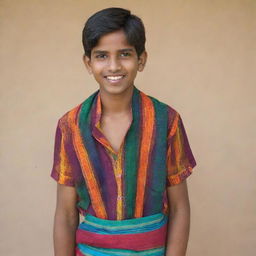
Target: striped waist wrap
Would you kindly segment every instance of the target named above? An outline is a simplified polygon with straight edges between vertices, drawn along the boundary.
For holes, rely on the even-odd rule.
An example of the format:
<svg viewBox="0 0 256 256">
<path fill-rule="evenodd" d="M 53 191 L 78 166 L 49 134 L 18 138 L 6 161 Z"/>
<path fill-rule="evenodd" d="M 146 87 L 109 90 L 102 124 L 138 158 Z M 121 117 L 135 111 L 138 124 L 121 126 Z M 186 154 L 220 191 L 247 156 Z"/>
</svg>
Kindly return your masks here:
<svg viewBox="0 0 256 256">
<path fill-rule="evenodd" d="M 89 214 L 85 215 L 84 221 L 79 226 L 76 233 L 76 244 L 77 242 L 76 253 L 77 256 L 88 255 L 98 256 L 111 255 L 121 256 L 122 255 L 136 255 L 164 256 L 168 216 L 162 213 L 152 215 L 138 218 L 122 220 L 107 220 L 98 218 Z"/>
</svg>

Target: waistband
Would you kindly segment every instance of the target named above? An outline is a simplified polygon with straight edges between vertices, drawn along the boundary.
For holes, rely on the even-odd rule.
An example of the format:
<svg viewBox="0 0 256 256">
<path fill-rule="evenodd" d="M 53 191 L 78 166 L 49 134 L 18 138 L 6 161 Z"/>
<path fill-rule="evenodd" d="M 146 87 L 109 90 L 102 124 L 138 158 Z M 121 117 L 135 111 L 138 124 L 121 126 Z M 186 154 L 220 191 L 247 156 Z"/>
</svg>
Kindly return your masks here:
<svg viewBox="0 0 256 256">
<path fill-rule="evenodd" d="M 86 215 L 83 222 L 81 223 L 79 228 L 93 232 L 101 234 L 116 234 L 135 233 L 139 233 L 154 230 L 162 226 L 166 223 L 168 219 L 166 215 L 160 213 L 144 217 L 122 220 L 111 220 L 101 219 L 89 214 Z"/>
<path fill-rule="evenodd" d="M 124 254 L 119 253 L 119 255 L 133 255 L 130 251 L 138 252 L 134 255 L 152 255 L 145 253 L 155 250 L 159 251 L 160 255 L 164 255 L 163 252 L 165 245 L 167 226 L 168 216 L 162 213 L 156 214 L 144 217 L 122 220 L 107 220 L 98 218 L 89 214 L 86 214 L 83 222 L 78 227 L 76 235 L 76 241 L 79 247 L 77 248 L 91 250 L 94 248 L 97 250 L 121 250 Z M 125 254 L 125 250 L 129 250 L 129 254 Z M 117 255 L 115 254 L 104 254 L 107 255 Z M 144 254 L 138 254 L 139 251 Z M 159 254 L 151 254 L 155 256 Z"/>
</svg>

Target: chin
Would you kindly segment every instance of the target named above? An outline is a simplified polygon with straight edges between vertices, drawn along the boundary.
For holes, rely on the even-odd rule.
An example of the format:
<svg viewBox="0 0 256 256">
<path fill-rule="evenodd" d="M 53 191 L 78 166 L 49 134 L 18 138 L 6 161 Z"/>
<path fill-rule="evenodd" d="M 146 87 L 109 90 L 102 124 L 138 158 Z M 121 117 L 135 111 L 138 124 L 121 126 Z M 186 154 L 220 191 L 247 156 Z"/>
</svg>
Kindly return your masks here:
<svg viewBox="0 0 256 256">
<path fill-rule="evenodd" d="M 116 94 L 121 94 L 126 91 L 131 87 L 133 86 L 114 85 L 108 85 L 106 86 L 102 86 L 100 87 L 101 89 L 102 90 L 109 94 L 113 94 L 118 95 Z"/>
</svg>

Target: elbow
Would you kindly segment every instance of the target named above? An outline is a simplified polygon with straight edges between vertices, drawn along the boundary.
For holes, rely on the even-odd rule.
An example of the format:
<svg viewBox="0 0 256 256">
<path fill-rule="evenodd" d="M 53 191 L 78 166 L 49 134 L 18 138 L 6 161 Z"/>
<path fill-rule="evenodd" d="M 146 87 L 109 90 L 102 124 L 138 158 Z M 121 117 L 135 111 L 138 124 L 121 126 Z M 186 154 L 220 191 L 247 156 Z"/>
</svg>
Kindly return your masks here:
<svg viewBox="0 0 256 256">
<path fill-rule="evenodd" d="M 79 223 L 79 215 L 78 211 L 71 211 L 73 212 L 67 211 L 60 211 L 56 210 L 54 220 L 55 224 L 63 225 L 68 226 L 72 228 L 77 227 Z"/>
<path fill-rule="evenodd" d="M 170 205 L 169 210 L 169 216 L 172 217 L 178 215 L 183 215 L 190 216 L 191 209 L 190 206 L 189 200 L 186 200 L 182 202 L 178 202 Z"/>
</svg>

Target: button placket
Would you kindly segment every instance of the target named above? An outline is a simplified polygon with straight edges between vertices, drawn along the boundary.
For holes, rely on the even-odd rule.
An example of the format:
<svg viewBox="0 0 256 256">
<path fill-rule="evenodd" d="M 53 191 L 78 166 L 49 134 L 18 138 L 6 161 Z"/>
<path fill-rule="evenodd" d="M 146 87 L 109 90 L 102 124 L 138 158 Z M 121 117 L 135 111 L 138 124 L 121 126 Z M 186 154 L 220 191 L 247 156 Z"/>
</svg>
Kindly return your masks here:
<svg viewBox="0 0 256 256">
<path fill-rule="evenodd" d="M 116 160 L 114 162 L 114 171 L 116 179 L 117 187 L 117 218 L 118 220 L 122 220 L 123 216 L 123 204 L 122 187 L 122 147 L 121 149 L 118 153 Z"/>
</svg>

